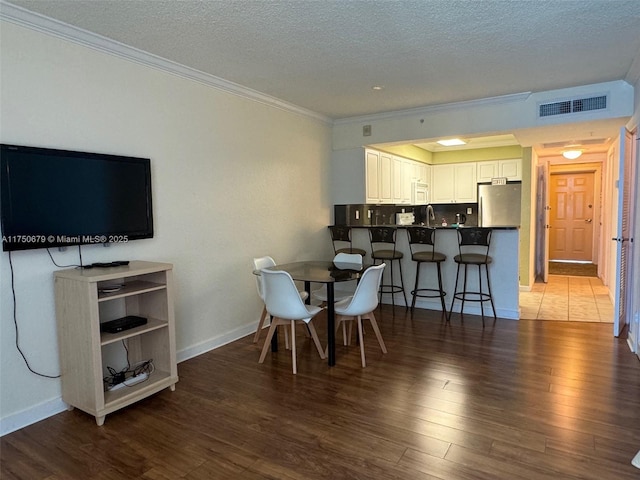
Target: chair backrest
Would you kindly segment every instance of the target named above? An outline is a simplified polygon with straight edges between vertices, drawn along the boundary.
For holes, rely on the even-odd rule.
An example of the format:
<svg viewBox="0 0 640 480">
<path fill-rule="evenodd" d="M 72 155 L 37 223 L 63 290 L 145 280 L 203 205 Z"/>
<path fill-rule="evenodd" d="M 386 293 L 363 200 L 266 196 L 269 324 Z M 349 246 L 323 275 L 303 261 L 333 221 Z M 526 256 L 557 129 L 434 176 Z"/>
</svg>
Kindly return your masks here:
<svg viewBox="0 0 640 480">
<path fill-rule="evenodd" d="M 459 249 L 460 254 L 469 253 L 473 250 L 476 253 L 480 253 L 488 257 L 488 252 L 489 252 L 492 229 L 484 227 L 464 227 L 458 229 Z"/>
<path fill-rule="evenodd" d="M 297 288 L 290 274 L 284 271 L 272 270 L 263 270 L 261 272 L 262 288 L 264 295 L 264 300 L 267 311 L 272 316 L 284 319 L 293 320 L 302 320 L 310 317 L 310 314 L 301 298 Z"/>
<path fill-rule="evenodd" d="M 425 251 L 433 253 L 435 252 L 435 247 L 436 229 L 431 227 L 425 227 L 419 226 L 417 227 L 408 227 L 407 231 L 410 248 L 412 254 L 421 251 Z"/>
<path fill-rule="evenodd" d="M 360 279 L 349 305 L 344 308 L 344 310 L 340 309 L 340 313 L 344 315 L 362 315 L 374 311 L 378 305 L 378 293 L 384 268 L 387 264 L 383 263 L 382 264 L 370 267 L 365 271 Z"/>
<path fill-rule="evenodd" d="M 361 254 L 350 254 L 341 252 L 341 253 L 336 254 L 332 262 L 338 266 L 341 264 L 355 264 L 361 266 L 363 265 L 363 260 Z"/>
<path fill-rule="evenodd" d="M 253 258 L 254 270 L 261 270 L 265 268 L 271 267 L 276 265 L 276 263 L 272 257 L 268 256 Z M 261 278 L 258 274 L 256 277 L 256 285 L 259 297 L 264 301 L 264 297 L 262 289 L 262 283 Z"/>
<path fill-rule="evenodd" d="M 336 245 L 336 242 L 344 242 L 349 244 L 350 248 L 352 244 L 351 235 L 351 227 L 348 226 L 338 225 L 329 226 L 329 227 L 334 253 L 337 251 L 339 245 Z"/>
<path fill-rule="evenodd" d="M 392 248 L 395 252 L 396 234 L 397 229 L 395 227 L 381 226 L 369 228 L 369 233 L 372 252 L 382 249 L 387 249 Z"/>
</svg>

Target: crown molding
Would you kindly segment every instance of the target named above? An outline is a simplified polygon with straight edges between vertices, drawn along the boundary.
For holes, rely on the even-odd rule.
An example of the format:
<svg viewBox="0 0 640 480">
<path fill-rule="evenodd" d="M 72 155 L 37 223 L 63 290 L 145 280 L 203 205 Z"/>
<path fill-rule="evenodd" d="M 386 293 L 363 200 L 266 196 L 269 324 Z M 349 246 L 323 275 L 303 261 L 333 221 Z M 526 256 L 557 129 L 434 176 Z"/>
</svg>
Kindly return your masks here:
<svg viewBox="0 0 640 480">
<path fill-rule="evenodd" d="M 625 77 L 626 81 L 633 86 L 640 80 L 640 47 Z"/>
<path fill-rule="evenodd" d="M 283 110 L 315 119 L 325 123 L 332 124 L 332 119 L 326 116 L 243 86 L 163 58 L 159 56 L 140 50 L 108 38 L 36 13 L 0 0 L 0 19 L 18 25 L 46 34 L 50 35 L 102 52 L 133 62 L 170 73 L 256 102 Z"/>
<path fill-rule="evenodd" d="M 509 103 L 526 101 L 532 94 L 532 92 L 524 92 L 519 93 L 459 102 L 407 109 L 360 116 L 343 118 L 334 120 L 334 125 L 338 125 L 365 122 L 371 122 L 401 117 L 429 115 L 440 112 L 447 111 L 497 105 Z"/>
</svg>

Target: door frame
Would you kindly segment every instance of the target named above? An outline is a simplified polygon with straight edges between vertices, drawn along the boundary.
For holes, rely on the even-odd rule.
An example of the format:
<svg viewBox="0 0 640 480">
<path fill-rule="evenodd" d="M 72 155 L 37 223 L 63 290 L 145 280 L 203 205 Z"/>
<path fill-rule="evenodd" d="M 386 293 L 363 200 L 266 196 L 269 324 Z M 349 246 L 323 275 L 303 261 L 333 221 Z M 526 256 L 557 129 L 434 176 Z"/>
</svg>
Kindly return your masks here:
<svg viewBox="0 0 640 480">
<path fill-rule="evenodd" d="M 606 153 L 593 155 L 602 158 L 590 158 L 588 162 L 576 163 L 573 161 L 569 164 L 565 159 L 560 160 L 555 158 L 548 159 L 547 163 L 545 183 L 546 189 L 546 224 L 549 225 L 549 215 L 550 185 L 551 175 L 558 174 L 565 174 L 586 172 L 590 173 L 594 173 L 594 204 L 593 215 L 594 223 L 592 243 L 592 262 L 597 263 L 598 268 L 597 273 L 598 277 L 602 276 L 601 265 L 599 260 L 604 247 L 602 244 L 602 227 L 603 223 L 602 214 L 602 204 L 603 200 L 602 181 L 603 162 L 606 157 Z M 547 262 L 549 255 L 549 248 L 548 241 L 546 241 L 544 255 Z M 547 265 L 544 270 L 548 269 Z"/>
</svg>

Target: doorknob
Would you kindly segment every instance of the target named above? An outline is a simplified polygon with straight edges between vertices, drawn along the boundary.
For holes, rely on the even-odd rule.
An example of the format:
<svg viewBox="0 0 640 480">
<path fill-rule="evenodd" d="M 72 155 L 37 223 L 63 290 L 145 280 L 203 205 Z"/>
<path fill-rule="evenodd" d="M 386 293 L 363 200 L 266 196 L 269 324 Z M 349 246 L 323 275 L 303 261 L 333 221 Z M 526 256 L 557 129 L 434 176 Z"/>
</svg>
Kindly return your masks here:
<svg viewBox="0 0 640 480">
<path fill-rule="evenodd" d="M 587 223 L 591 223 L 592 221 L 592 220 L 590 217 L 589 219 L 585 219 L 586 224 Z"/>
</svg>

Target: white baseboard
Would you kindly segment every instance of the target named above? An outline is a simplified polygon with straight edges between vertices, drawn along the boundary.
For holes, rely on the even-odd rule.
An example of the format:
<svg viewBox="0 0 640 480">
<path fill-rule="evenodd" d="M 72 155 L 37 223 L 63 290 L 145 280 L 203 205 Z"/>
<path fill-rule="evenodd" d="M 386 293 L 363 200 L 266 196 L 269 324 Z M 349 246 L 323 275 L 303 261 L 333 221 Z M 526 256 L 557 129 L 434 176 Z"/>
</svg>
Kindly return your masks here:
<svg viewBox="0 0 640 480">
<path fill-rule="evenodd" d="M 59 397 L 37 405 L 28 409 L 16 413 L 0 419 L 0 436 L 3 436 L 44 419 L 67 410 L 67 405 L 62 401 L 61 397 Z"/>
<path fill-rule="evenodd" d="M 256 326 L 256 322 L 252 322 L 251 324 L 245 325 L 219 336 L 213 338 L 179 351 L 177 353 L 177 362 L 179 363 L 225 345 L 241 338 L 251 333 L 255 332 Z"/>
<path fill-rule="evenodd" d="M 502 319 L 519 320 L 520 316 L 520 312 L 519 308 L 515 310 L 500 308 L 496 308 L 496 316 Z M 416 308 L 440 311 L 442 310 L 441 304 L 439 300 L 431 301 L 428 300 L 416 299 Z M 480 316 L 482 314 L 480 305 L 469 302 L 465 304 L 465 314 Z M 493 313 L 490 304 L 486 304 L 484 307 L 484 313 L 485 317 L 492 317 Z M 395 305 L 404 307 L 404 301 L 401 296 L 397 295 L 396 294 Z M 381 303 L 388 305 L 392 304 L 391 299 L 389 295 L 383 295 L 383 300 Z M 459 314 L 460 310 L 460 302 L 457 302 L 453 313 Z M 409 307 L 411 303 L 411 298 L 409 296 L 407 300 Z M 450 308 L 449 304 L 446 308 Z"/>
<path fill-rule="evenodd" d="M 67 405 L 63 402 L 61 397 L 59 397 L 19 412 L 0 419 L 0 437 L 52 416 L 67 410 Z M 255 331 L 256 323 L 252 323 L 235 329 L 227 333 L 190 347 L 177 352 L 177 361 L 181 362 L 197 356 L 232 342 L 249 334 Z"/>
</svg>

